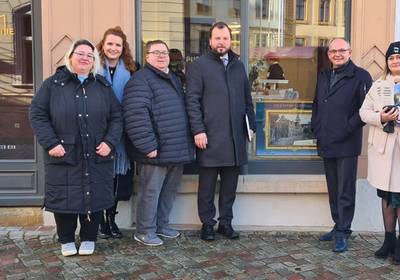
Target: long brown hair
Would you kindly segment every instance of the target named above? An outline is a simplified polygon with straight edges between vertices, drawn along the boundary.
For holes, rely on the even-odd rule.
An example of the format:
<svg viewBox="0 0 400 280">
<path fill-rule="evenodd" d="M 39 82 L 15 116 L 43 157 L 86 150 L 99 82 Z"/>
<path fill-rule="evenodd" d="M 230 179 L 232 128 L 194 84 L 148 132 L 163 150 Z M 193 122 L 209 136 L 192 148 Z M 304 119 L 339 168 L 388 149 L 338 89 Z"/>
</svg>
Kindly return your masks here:
<svg viewBox="0 0 400 280">
<path fill-rule="evenodd" d="M 106 37 L 109 35 L 114 35 L 119 37 L 122 38 L 123 44 L 123 48 L 122 53 L 120 59 L 122 59 L 128 71 L 133 72 L 137 71 L 136 66 L 136 65 L 133 59 L 133 58 L 126 35 L 125 35 L 120 26 L 115 26 L 117 27 L 110 28 L 106 30 L 101 41 L 97 44 L 96 49 L 97 47 L 100 57 L 100 61 L 102 66 L 104 67 L 104 61 L 106 58 L 106 56 L 103 50 L 103 46 L 105 42 Z"/>
</svg>

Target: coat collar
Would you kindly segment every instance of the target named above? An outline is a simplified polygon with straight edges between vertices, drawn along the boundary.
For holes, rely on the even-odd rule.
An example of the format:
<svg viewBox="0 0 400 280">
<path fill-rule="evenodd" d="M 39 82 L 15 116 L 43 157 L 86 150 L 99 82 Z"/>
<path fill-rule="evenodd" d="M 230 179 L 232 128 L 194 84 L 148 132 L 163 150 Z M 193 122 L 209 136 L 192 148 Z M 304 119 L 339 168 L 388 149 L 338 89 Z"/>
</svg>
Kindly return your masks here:
<svg viewBox="0 0 400 280">
<path fill-rule="evenodd" d="M 180 85 L 178 80 L 174 74 L 170 69 L 168 73 L 166 73 L 156 68 L 150 64 L 148 63 L 146 63 L 144 67 L 144 69 L 147 69 L 154 73 L 161 78 L 166 80 L 170 82 L 178 93 L 180 94 L 184 93 L 182 91 L 181 85 Z"/>
<path fill-rule="evenodd" d="M 66 66 L 65 65 L 57 68 L 56 72 L 54 75 L 54 81 L 57 85 L 58 83 L 62 84 L 62 85 L 72 81 L 80 83 L 78 84 L 80 85 L 81 84 L 78 78 L 78 74 L 70 72 Z M 91 72 L 85 82 L 90 82 L 96 80 L 103 84 L 105 86 L 111 86 L 111 85 L 105 78 L 100 75 L 98 75 L 94 76 L 92 72 Z"/>
<path fill-rule="evenodd" d="M 328 83 L 327 85 L 328 89 L 328 93 L 327 96 L 330 96 L 336 93 L 341 88 L 346 84 L 346 78 L 351 78 L 356 75 L 355 74 L 356 67 L 354 63 L 350 60 L 349 61 L 342 69 L 339 69 L 341 76 L 340 80 L 336 82 L 334 86 L 330 89 L 329 88 L 330 75 L 334 74 L 332 73 L 333 69 L 330 69 L 327 73 L 327 79 Z"/>
<path fill-rule="evenodd" d="M 221 55 L 211 50 L 207 53 L 207 56 L 214 60 L 215 60 L 223 64 L 223 63 L 220 57 L 221 57 Z M 229 50 L 228 53 L 228 66 L 233 62 L 237 60 L 238 60 L 238 55 L 236 54 L 231 50 Z"/>
</svg>

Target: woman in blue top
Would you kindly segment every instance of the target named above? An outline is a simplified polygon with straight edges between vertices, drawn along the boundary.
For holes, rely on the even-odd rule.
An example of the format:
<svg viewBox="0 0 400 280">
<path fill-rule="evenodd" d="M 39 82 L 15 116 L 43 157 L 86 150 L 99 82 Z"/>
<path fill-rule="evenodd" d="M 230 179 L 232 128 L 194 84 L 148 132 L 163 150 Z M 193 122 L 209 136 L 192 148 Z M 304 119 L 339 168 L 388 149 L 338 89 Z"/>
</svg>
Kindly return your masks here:
<svg viewBox="0 0 400 280">
<path fill-rule="evenodd" d="M 101 67 L 99 74 L 104 76 L 112 85 L 115 94 L 120 103 L 122 102 L 123 92 L 125 85 L 133 74 L 137 69 L 136 63 L 134 62 L 126 36 L 119 26 L 106 30 L 101 41 L 96 46 L 99 52 Z M 116 147 L 116 154 L 114 164 L 114 186 L 115 202 L 114 206 L 106 210 L 100 225 L 100 237 L 104 238 L 115 237 L 121 239 L 122 235 L 115 222 L 115 218 L 118 201 L 125 200 L 129 200 L 132 193 L 134 169 L 133 163 L 128 157 L 126 151 L 126 146 L 125 137 L 122 137 L 120 142 Z"/>
</svg>

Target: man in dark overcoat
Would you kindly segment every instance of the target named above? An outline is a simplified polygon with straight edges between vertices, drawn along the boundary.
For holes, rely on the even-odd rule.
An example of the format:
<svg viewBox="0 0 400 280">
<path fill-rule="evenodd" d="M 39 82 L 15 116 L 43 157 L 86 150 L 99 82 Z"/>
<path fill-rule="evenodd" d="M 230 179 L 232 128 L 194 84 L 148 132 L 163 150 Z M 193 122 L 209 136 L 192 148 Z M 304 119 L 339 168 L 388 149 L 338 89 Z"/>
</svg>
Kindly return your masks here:
<svg viewBox="0 0 400 280">
<path fill-rule="evenodd" d="M 357 174 L 357 160 L 361 152 L 362 140 L 362 128 L 364 124 L 359 117 L 359 110 L 372 83 L 371 75 L 365 70 L 355 65 L 351 60 L 351 51 L 349 43 L 342 38 L 331 39 L 328 50 L 328 57 L 332 65 L 331 69 L 324 70 L 319 74 L 316 87 L 316 92 L 313 104 L 312 121 L 312 128 L 317 140 L 318 153 L 323 159 L 328 190 L 331 215 L 335 225 L 333 229 L 320 237 L 320 241 L 330 241 L 335 239 L 334 252 L 342 252 L 347 250 L 347 239 L 351 233 L 351 224 L 353 219 L 355 206 L 355 190 Z"/>
<path fill-rule="evenodd" d="M 231 223 L 233 216 L 232 207 L 235 199 L 237 184 L 241 166 L 247 163 L 246 139 L 247 131 L 245 119 L 247 114 L 251 131 L 255 131 L 255 118 L 247 75 L 243 63 L 239 61 L 238 56 L 231 51 L 231 31 L 226 23 L 218 22 L 211 27 L 209 40 L 210 52 L 202 56 L 188 67 L 186 103 L 191 129 L 197 149 L 197 161 L 199 168 L 198 211 L 202 226 L 201 238 L 210 241 L 215 239 L 214 227 L 216 223 L 214 219 L 216 212 L 214 201 L 215 188 L 218 175 L 221 179 L 219 195 L 219 221 L 218 232 L 231 239 L 240 236 L 233 229 Z"/>
</svg>

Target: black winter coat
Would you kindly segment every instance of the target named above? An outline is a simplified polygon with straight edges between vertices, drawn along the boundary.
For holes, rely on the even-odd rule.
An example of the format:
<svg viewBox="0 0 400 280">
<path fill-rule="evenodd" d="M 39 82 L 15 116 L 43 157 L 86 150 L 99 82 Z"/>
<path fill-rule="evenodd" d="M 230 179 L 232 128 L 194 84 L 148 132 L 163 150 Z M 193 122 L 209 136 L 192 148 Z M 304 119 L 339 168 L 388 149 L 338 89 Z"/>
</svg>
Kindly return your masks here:
<svg viewBox="0 0 400 280">
<path fill-rule="evenodd" d="M 167 74 L 155 68 L 147 63 L 142 69 L 134 73 L 132 77 L 125 86 L 123 102 L 122 101 L 125 130 L 130 140 L 132 145 L 128 147 L 129 156 L 138 162 L 147 164 L 160 165 L 171 165 L 182 164 L 190 162 L 194 159 L 194 146 L 190 133 L 187 115 L 184 102 L 184 93 L 181 85 L 177 78 L 171 71 Z M 145 155 L 157 149 L 157 158 L 149 158 Z"/>
<path fill-rule="evenodd" d="M 45 182 L 46 186 L 44 206 L 51 212 L 60 213 L 74 213 L 87 214 L 109 208 L 114 205 L 113 186 L 113 153 L 106 157 L 99 156 L 95 153 L 97 145 L 103 142 L 107 143 L 112 149 L 120 140 L 122 132 L 122 122 L 121 109 L 109 83 L 100 75 L 93 76 L 91 73 L 82 85 L 78 78 L 65 67 L 60 67 L 54 75 L 46 79 L 33 99 L 30 110 L 30 116 L 31 124 L 39 142 L 45 151 L 44 157 L 45 167 Z M 49 157 L 48 151 L 59 144 L 63 145 L 66 155 L 60 158 Z"/>
<path fill-rule="evenodd" d="M 328 69 L 320 73 L 318 77 L 312 113 L 312 130 L 317 139 L 317 144 L 319 155 L 326 158 L 347 157 L 357 156 L 361 154 L 362 140 L 362 128 L 365 124 L 361 119 L 359 115 L 359 110 L 372 83 L 372 79 L 369 73 L 365 70 L 356 66 L 351 60 L 343 70 L 341 79 L 337 81 L 330 90 L 330 78 L 332 70 Z"/>
<path fill-rule="evenodd" d="M 186 105 L 189 116 L 192 134 L 195 135 L 206 132 L 208 141 L 207 148 L 203 150 L 197 148 L 197 161 L 200 166 L 210 167 L 227 166 L 239 166 L 247 163 L 247 158 L 246 143 L 247 135 L 245 120 L 245 116 L 247 113 L 251 128 L 255 132 L 255 117 L 248 78 L 243 64 L 234 53 L 229 51 L 229 60 L 226 70 L 219 55 L 210 52 L 189 65 L 187 75 L 187 84 Z"/>
</svg>

